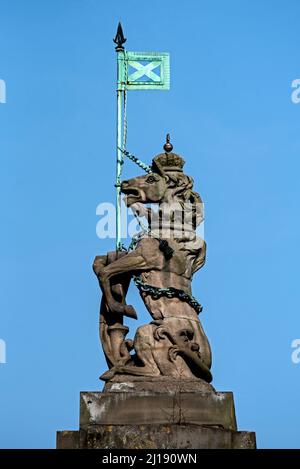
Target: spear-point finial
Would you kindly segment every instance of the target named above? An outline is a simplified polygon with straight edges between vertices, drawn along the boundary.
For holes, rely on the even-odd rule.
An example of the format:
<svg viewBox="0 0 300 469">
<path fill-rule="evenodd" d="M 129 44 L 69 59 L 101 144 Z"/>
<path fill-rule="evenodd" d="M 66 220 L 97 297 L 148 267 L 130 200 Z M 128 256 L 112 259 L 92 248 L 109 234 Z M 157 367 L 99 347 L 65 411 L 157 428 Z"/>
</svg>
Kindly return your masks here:
<svg viewBox="0 0 300 469">
<path fill-rule="evenodd" d="M 173 150 L 173 146 L 170 142 L 170 134 L 167 134 L 166 137 L 166 142 L 163 147 L 163 148 L 167 154 Z"/>
<path fill-rule="evenodd" d="M 119 22 L 118 25 L 116 36 L 113 40 L 114 43 L 117 44 L 116 48 L 116 51 L 120 51 L 124 50 L 123 44 L 125 43 L 127 39 L 124 36 L 123 30 L 122 27 L 121 22 Z"/>
</svg>

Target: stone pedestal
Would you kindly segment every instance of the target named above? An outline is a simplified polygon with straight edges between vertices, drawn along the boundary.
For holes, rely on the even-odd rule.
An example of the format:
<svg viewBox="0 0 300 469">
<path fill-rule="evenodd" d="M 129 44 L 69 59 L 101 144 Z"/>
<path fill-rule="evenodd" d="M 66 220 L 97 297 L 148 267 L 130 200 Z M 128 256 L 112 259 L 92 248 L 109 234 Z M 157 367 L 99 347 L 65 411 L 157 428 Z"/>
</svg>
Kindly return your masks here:
<svg viewBox="0 0 300 469">
<path fill-rule="evenodd" d="M 123 376 L 118 376 L 105 385 L 103 392 L 82 392 L 80 398 L 80 431 L 58 431 L 57 436 L 57 448 L 145 449 L 174 449 L 231 448 L 255 448 L 255 433 L 251 432 L 237 431 L 233 397 L 232 392 L 216 392 L 212 386 L 201 380 L 176 380 L 168 378 L 159 378 L 148 380 Z"/>
</svg>

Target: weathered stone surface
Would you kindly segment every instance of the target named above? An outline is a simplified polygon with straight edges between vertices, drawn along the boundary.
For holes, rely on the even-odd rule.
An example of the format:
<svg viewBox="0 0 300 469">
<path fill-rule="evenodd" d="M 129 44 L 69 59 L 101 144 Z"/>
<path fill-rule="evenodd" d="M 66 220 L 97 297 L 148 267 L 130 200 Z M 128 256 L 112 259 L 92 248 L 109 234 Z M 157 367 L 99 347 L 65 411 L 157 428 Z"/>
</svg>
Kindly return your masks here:
<svg viewBox="0 0 300 469">
<path fill-rule="evenodd" d="M 100 309 L 100 337 L 109 368 L 101 377 L 105 382 L 120 374 L 149 377 L 166 376 L 177 378 L 200 378 L 208 382 L 212 382 L 211 366 L 212 360 L 209 342 L 197 314 L 202 311 L 202 306 L 192 295 L 192 277 L 205 264 L 206 250 L 206 242 L 196 234 L 196 227 L 204 220 L 203 205 L 200 195 L 193 191 L 193 179 L 184 173 L 183 168 L 185 162 L 178 154 L 165 152 L 155 157 L 152 163 L 151 174 L 141 175 L 126 181 L 122 181 L 121 188 L 126 205 L 132 208 L 136 216 L 145 217 L 149 227 L 148 231 L 142 231 L 134 244 L 134 248 L 128 252 L 115 251 L 100 256 L 96 256 L 93 267 L 103 294 Z M 152 320 L 149 324 L 142 325 L 137 328 L 133 337 L 126 338 L 130 331 L 123 323 L 123 316 L 137 318 L 137 313 L 132 305 L 126 305 L 126 295 L 130 278 L 133 278 Z M 159 210 L 155 210 L 146 204 L 155 204 Z"/>
<path fill-rule="evenodd" d="M 112 379 L 105 384 L 103 391 L 106 392 L 151 392 L 157 394 L 186 392 L 201 393 L 217 393 L 213 386 L 205 381 L 197 378 L 191 379 L 186 378 L 184 379 L 175 379 L 167 376 L 151 377 L 151 379 L 143 377 L 133 377 L 129 375 L 115 375 Z"/>
<path fill-rule="evenodd" d="M 114 392 L 82 392 L 80 403 L 80 428 L 85 429 L 91 425 L 131 425 L 176 423 L 218 426 L 225 429 L 236 430 L 236 423 L 232 393 L 219 393 L 213 392 L 207 393 L 179 392 L 173 391 L 157 393 L 153 391 L 127 392 L 114 390 Z"/>
<path fill-rule="evenodd" d="M 242 448 L 256 448 L 255 434 L 251 432 L 241 432 L 237 431 L 233 396 L 231 392 L 218 392 L 208 383 L 203 380 L 195 379 L 176 380 L 169 377 L 159 377 L 146 380 L 142 377 L 120 376 L 115 377 L 105 385 L 103 392 L 82 392 L 80 396 L 80 431 L 72 431 L 58 432 L 57 439 L 57 448 L 64 448 L 161 449 Z"/>
<path fill-rule="evenodd" d="M 57 449 L 79 449 L 80 447 L 80 437 L 81 431 L 76 431 L 66 430 L 64 431 L 59 431 L 57 432 L 56 441 L 56 445 Z"/>
<path fill-rule="evenodd" d="M 70 443 L 75 442 L 75 448 L 104 449 L 254 449 L 256 446 L 255 433 L 251 432 L 239 432 L 221 429 L 216 427 L 207 427 L 190 424 L 188 425 L 165 424 L 153 425 L 95 425 L 79 432 L 58 432 L 57 444 L 57 448 L 64 449 L 71 449 Z"/>
</svg>

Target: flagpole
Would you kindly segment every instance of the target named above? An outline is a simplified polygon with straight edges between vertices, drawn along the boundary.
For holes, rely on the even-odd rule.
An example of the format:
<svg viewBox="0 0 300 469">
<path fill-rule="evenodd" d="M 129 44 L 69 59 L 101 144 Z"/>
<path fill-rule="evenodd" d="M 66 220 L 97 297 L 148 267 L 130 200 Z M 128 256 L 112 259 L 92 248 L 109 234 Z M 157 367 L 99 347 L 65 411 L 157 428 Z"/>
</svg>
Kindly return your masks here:
<svg viewBox="0 0 300 469">
<path fill-rule="evenodd" d="M 116 140 L 117 145 L 116 154 L 116 215 L 116 250 L 121 250 L 121 183 L 122 161 L 122 156 L 120 148 L 122 147 L 122 90 L 117 89 L 117 126 L 116 133 L 117 131 Z M 119 57 L 121 53 L 118 51 L 118 71 L 119 69 Z M 118 86 L 119 89 L 119 83 Z"/>
<path fill-rule="evenodd" d="M 116 250 L 118 251 L 122 250 L 121 235 L 121 177 L 123 158 L 121 150 L 122 146 L 122 98 L 124 87 L 124 79 L 123 75 L 124 63 L 124 55 L 125 53 L 123 45 L 126 41 L 122 28 L 121 23 L 119 22 L 116 35 L 114 42 L 117 44 L 115 49 L 117 53 L 117 117 L 116 140 L 117 149 L 116 150 Z"/>
</svg>

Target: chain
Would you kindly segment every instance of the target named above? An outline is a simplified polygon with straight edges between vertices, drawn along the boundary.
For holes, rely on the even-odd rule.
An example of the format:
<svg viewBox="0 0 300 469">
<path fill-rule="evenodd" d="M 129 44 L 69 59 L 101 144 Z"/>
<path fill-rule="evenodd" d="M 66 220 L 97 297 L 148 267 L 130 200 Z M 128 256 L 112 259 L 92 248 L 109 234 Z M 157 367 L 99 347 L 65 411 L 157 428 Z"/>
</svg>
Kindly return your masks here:
<svg viewBox="0 0 300 469">
<path fill-rule="evenodd" d="M 173 298 L 175 297 L 189 304 L 198 314 L 202 312 L 203 308 L 202 306 L 193 296 L 186 293 L 183 290 L 172 287 L 162 288 L 147 284 L 143 282 L 141 275 L 133 275 L 134 282 L 138 289 L 140 293 L 150 294 L 153 299 L 158 299 L 162 297 Z M 143 225 L 138 216 L 134 213 L 135 218 L 136 218 L 141 230 L 137 235 L 133 237 L 129 246 L 128 251 L 131 251 L 135 249 L 138 243 L 144 234 L 152 235 L 151 230 Z M 155 237 L 159 241 L 163 241 L 156 237 Z"/>
<path fill-rule="evenodd" d="M 183 290 L 172 287 L 164 288 L 155 287 L 155 286 L 144 283 L 140 276 L 133 276 L 134 282 L 141 294 L 142 293 L 150 294 L 153 299 L 158 299 L 162 297 L 173 298 L 175 297 L 187 303 L 192 307 L 193 307 L 198 314 L 202 311 L 203 308 L 199 302 L 192 296 L 184 292 Z"/>
<path fill-rule="evenodd" d="M 134 217 L 136 218 L 137 222 L 141 229 L 141 231 L 134 235 L 128 248 L 128 251 L 131 251 L 135 249 L 138 243 L 143 236 L 143 235 L 147 234 L 151 236 L 151 230 L 143 225 L 143 224 L 135 212 L 133 212 Z"/>
<path fill-rule="evenodd" d="M 127 151 L 125 149 L 118 147 L 121 152 L 132 161 L 145 171 L 145 172 L 150 173 L 152 172 L 152 170 L 150 166 L 144 163 L 138 158 Z"/>
</svg>

